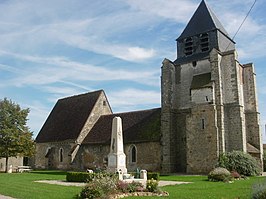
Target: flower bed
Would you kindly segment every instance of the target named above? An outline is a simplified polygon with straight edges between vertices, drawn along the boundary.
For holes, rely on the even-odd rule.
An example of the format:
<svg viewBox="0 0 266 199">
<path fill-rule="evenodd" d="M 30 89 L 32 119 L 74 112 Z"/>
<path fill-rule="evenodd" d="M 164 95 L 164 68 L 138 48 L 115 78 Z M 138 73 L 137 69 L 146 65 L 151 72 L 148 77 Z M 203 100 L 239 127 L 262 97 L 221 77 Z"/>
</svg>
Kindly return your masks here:
<svg viewBox="0 0 266 199">
<path fill-rule="evenodd" d="M 89 181 L 78 196 L 78 198 L 82 198 L 80 199 L 87 198 L 91 199 L 102 198 L 121 198 L 129 196 L 166 196 L 170 195 L 166 192 L 163 192 L 159 189 L 157 180 L 147 180 L 147 181 L 144 186 L 141 182 L 136 181 L 128 182 L 124 180 L 118 180 L 117 176 L 100 175 L 93 177 L 92 181 Z"/>
<path fill-rule="evenodd" d="M 169 193 L 167 192 L 156 193 L 150 192 L 136 192 L 132 193 L 126 193 L 114 194 L 111 198 L 117 199 L 131 196 L 137 196 L 135 197 L 140 196 L 169 196 Z"/>
</svg>

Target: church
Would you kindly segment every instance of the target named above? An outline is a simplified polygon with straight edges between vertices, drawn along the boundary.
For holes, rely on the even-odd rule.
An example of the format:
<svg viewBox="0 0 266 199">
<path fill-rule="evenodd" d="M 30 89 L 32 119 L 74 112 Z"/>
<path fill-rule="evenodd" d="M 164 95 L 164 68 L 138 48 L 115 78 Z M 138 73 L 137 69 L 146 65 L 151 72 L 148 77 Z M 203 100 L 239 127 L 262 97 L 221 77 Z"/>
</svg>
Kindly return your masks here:
<svg viewBox="0 0 266 199">
<path fill-rule="evenodd" d="M 91 169 L 104 169 L 107 164 L 107 157 L 110 149 L 112 125 L 112 119 L 118 116 L 122 118 L 124 145 L 124 151 L 126 155 L 126 163 L 128 171 L 132 171 L 138 168 L 165 173 L 181 172 L 194 174 L 207 173 L 214 168 L 218 160 L 219 155 L 223 153 L 238 150 L 246 152 L 257 158 L 258 162 L 262 164 L 262 138 L 260 132 L 255 70 L 253 63 L 243 64 L 239 63 L 235 47 L 235 43 L 223 26 L 204 0 L 200 4 L 185 28 L 177 39 L 177 57 L 174 61 L 163 59 L 161 70 L 161 107 L 152 109 L 121 113 L 113 113 L 107 97 L 103 90 L 96 91 L 69 97 L 58 100 L 36 138 L 36 146 L 35 167 L 46 169 L 82 170 Z"/>
</svg>

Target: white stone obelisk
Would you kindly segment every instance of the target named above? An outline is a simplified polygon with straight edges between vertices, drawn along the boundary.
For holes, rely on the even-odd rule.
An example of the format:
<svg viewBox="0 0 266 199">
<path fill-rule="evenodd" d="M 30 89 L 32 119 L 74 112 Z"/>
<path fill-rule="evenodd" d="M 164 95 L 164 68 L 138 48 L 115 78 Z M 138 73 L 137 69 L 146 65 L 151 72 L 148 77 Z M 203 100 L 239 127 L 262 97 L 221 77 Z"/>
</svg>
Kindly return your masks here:
<svg viewBox="0 0 266 199">
<path fill-rule="evenodd" d="M 111 141 L 110 152 L 108 155 L 108 171 L 111 172 L 119 172 L 119 171 L 125 174 L 127 173 L 126 164 L 126 156 L 124 152 L 123 138 L 122 131 L 122 121 L 120 117 L 114 117 L 112 123 L 112 132 Z"/>
</svg>

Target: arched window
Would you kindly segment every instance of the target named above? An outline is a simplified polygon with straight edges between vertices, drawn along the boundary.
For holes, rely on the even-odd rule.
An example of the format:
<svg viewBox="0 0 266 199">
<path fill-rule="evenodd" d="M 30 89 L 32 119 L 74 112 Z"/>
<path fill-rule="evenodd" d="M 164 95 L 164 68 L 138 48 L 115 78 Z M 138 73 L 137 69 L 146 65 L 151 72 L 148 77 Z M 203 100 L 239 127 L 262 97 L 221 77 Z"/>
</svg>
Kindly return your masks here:
<svg viewBox="0 0 266 199">
<path fill-rule="evenodd" d="M 64 149 L 60 148 L 59 153 L 59 162 L 63 162 L 63 150 Z"/>
<path fill-rule="evenodd" d="M 46 149 L 45 158 L 48 158 L 50 156 L 51 152 L 51 147 L 49 147 Z"/>
<path fill-rule="evenodd" d="M 130 163 L 136 163 L 137 161 L 137 150 L 135 145 L 132 145 L 130 148 L 129 154 L 130 158 L 129 157 Z"/>
</svg>

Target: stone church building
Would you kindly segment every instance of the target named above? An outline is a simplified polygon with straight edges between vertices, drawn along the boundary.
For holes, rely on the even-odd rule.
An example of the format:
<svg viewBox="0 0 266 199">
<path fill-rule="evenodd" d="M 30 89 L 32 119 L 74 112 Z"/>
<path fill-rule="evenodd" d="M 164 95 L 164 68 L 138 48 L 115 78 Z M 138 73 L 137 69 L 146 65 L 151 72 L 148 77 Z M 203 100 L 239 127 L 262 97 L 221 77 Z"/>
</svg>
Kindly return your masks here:
<svg viewBox="0 0 266 199">
<path fill-rule="evenodd" d="M 106 167 L 110 144 L 112 119 L 117 116 L 122 117 L 124 142 L 124 149 L 127 159 L 127 167 L 129 171 L 139 168 L 151 171 L 159 171 L 163 173 L 179 172 L 190 173 L 206 173 L 216 166 L 219 154 L 235 150 L 247 152 L 257 158 L 260 163 L 262 159 L 262 143 L 259 122 L 259 117 L 255 75 L 253 63 L 239 64 L 235 44 L 213 12 L 203 0 L 197 9 L 182 33 L 176 40 L 177 44 L 177 59 L 173 61 L 165 59 L 161 68 L 161 108 L 123 113 L 113 114 L 106 95 L 103 90 L 88 93 L 59 99 L 36 138 L 36 150 L 35 164 L 36 168 L 67 169 L 83 170 L 88 169 L 102 168 Z"/>
</svg>

